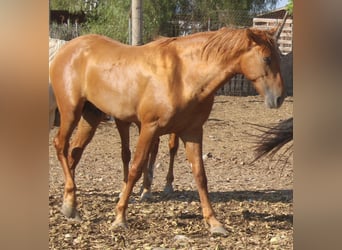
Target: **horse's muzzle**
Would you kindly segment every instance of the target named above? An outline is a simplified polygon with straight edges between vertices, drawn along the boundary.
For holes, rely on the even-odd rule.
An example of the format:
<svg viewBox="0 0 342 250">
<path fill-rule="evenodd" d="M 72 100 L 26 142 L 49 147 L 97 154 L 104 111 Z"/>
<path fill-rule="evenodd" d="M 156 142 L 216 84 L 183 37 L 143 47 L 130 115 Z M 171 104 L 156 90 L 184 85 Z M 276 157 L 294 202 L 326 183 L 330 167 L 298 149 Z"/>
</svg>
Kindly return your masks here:
<svg viewBox="0 0 342 250">
<path fill-rule="evenodd" d="M 267 107 L 272 109 L 275 108 L 279 108 L 282 104 L 285 98 L 285 96 L 284 95 L 280 96 L 275 96 L 272 94 L 268 94 L 270 95 L 267 95 L 265 99 L 265 103 Z"/>
</svg>

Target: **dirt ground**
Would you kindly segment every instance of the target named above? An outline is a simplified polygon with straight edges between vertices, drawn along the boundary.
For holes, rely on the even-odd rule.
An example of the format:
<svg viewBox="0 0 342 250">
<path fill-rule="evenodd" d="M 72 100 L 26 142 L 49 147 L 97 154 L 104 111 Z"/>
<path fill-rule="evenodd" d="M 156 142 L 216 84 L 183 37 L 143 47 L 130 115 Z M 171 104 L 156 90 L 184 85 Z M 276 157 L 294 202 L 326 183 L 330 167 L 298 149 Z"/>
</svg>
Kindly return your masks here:
<svg viewBox="0 0 342 250">
<path fill-rule="evenodd" d="M 253 148 L 255 139 L 251 134 L 260 134 L 250 123 L 269 125 L 293 116 L 293 97 L 287 97 L 282 107 L 277 110 L 267 109 L 260 96 L 241 97 L 217 96 L 210 116 L 204 127 L 203 152 L 207 157 L 205 164 L 211 201 L 218 218 L 228 231 L 228 236 L 212 236 L 204 225 L 197 191 L 188 162 L 185 157 L 183 144 L 181 144 L 175 162 L 174 194 L 168 196 L 162 195 L 169 161 L 168 146 L 168 135 L 161 137 L 160 145 L 152 188 L 153 198 L 147 202 L 139 201 L 140 180 L 135 187 L 129 206 L 127 214 L 129 229 L 111 231 L 110 227 L 115 218 L 115 207 L 121 187 L 123 174 L 120 153 L 120 138 L 113 122 L 101 123 L 93 139 L 87 148 L 76 171 L 76 183 L 78 187 L 78 206 L 82 219 L 82 223 L 75 223 L 64 218 L 60 211 L 62 202 L 64 178 L 51 140 L 56 133 L 57 127 L 50 132 L 49 211 L 49 249 L 56 249 L 217 249 L 293 249 L 293 156 L 279 158 L 280 153 L 272 159 L 266 158 L 259 160 L 253 164 L 249 164 L 254 156 Z M 133 153 L 137 137 L 137 127 L 131 127 L 131 144 Z"/>
</svg>

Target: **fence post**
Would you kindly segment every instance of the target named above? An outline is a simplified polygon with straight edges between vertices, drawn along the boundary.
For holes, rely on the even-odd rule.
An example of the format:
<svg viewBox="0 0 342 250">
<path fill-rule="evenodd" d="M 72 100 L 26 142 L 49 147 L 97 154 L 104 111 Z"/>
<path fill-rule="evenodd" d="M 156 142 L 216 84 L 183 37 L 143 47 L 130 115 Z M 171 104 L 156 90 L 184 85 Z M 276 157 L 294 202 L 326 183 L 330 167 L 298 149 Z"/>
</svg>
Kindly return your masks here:
<svg viewBox="0 0 342 250">
<path fill-rule="evenodd" d="M 132 45 L 141 45 L 142 43 L 142 25 L 143 20 L 142 13 L 142 0 L 132 0 L 132 41 Z"/>
</svg>

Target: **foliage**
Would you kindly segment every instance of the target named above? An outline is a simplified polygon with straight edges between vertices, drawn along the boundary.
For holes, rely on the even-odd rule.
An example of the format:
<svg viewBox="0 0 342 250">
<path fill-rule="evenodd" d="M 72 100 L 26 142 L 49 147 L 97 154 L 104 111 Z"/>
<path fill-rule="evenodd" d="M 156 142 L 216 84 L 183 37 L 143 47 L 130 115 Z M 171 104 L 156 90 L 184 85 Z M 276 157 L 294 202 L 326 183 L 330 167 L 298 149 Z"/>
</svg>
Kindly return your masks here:
<svg viewBox="0 0 342 250">
<path fill-rule="evenodd" d="M 99 2 L 97 7 L 88 13 L 87 17 L 87 21 L 82 30 L 82 34 L 93 33 L 104 35 L 120 41 L 124 43 L 129 43 L 129 28 L 130 6 L 130 1 L 124 0 L 103 0 Z"/>
<path fill-rule="evenodd" d="M 288 13 L 292 15 L 293 13 L 293 0 L 289 0 L 288 4 L 287 4 L 286 8 L 288 12 Z"/>
<path fill-rule="evenodd" d="M 179 4 L 178 14 L 184 15 L 191 16 L 191 20 L 201 22 L 202 29 L 207 30 L 214 30 L 218 29 L 223 26 L 237 26 L 244 27 L 252 25 L 252 17 L 256 14 L 271 9 L 275 8 L 277 0 L 244 0 L 240 1 L 232 0 L 189 0 L 187 1 L 183 1 L 183 4 Z"/>
<path fill-rule="evenodd" d="M 86 1 L 82 0 L 50 0 L 49 3 L 50 5 L 50 9 L 55 10 L 66 10 L 73 13 L 75 12 L 79 12 L 83 10 L 84 2 Z"/>
<path fill-rule="evenodd" d="M 159 35 L 166 36 L 170 36 L 169 29 L 171 19 L 172 20 L 177 8 L 177 2 L 183 2 L 181 1 L 157 0 L 143 0 L 143 28 L 144 32 L 143 37 L 143 41 L 148 41 L 154 38 Z"/>
<path fill-rule="evenodd" d="M 243 0 L 239 1 L 233 0 L 143 0 L 143 42 L 145 43 L 159 35 L 166 36 L 176 36 L 181 35 L 180 29 L 188 27 L 192 28 L 197 24 L 202 30 L 209 29 L 217 29 L 223 26 L 229 25 L 240 26 L 249 26 L 253 15 L 275 7 L 278 0 Z M 50 0 L 50 9 L 61 10 L 67 10 L 71 12 L 84 11 L 86 15 L 87 22 L 80 29 L 81 34 L 94 33 L 105 35 L 125 43 L 130 43 L 130 39 L 129 35 L 130 29 L 129 25 L 131 12 L 131 1 L 127 0 Z"/>
</svg>

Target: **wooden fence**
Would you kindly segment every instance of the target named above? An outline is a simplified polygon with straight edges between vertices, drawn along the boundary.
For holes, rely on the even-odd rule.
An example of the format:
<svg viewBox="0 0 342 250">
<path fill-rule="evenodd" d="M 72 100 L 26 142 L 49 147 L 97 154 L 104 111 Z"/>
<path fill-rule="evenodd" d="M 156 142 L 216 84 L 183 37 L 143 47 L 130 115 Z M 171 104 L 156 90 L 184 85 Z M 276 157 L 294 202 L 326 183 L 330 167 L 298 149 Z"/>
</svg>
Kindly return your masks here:
<svg viewBox="0 0 342 250">
<path fill-rule="evenodd" d="M 292 51 L 292 37 L 293 33 L 292 30 L 293 24 L 293 20 L 291 19 L 287 19 L 277 42 L 279 46 L 279 48 L 282 54 L 285 55 Z M 278 24 L 282 23 L 283 19 L 263 18 L 253 18 L 253 27 L 255 27 L 259 29 L 270 29 L 274 27 L 277 27 Z"/>
<path fill-rule="evenodd" d="M 240 96 L 247 96 L 256 95 L 258 94 L 250 81 L 243 76 L 245 75 L 239 74 L 238 74 L 231 79 L 216 92 L 217 95 L 221 95 Z"/>
</svg>

